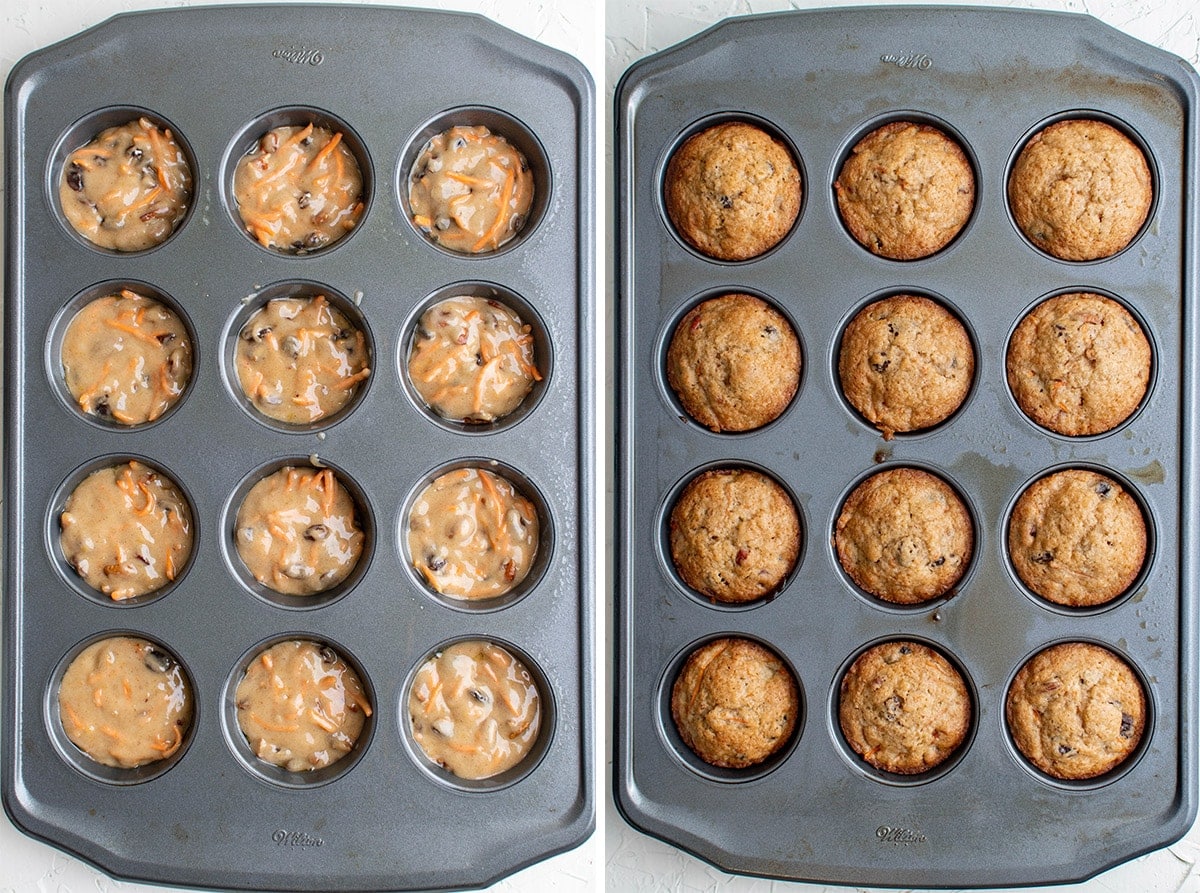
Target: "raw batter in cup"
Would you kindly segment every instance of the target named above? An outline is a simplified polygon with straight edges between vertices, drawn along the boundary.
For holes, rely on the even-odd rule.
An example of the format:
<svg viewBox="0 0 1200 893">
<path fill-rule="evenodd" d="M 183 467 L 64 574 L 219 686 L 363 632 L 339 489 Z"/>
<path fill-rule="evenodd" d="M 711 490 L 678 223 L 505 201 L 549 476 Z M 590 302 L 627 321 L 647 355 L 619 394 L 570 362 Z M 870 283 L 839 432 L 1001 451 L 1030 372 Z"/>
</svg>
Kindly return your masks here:
<svg viewBox="0 0 1200 893">
<path fill-rule="evenodd" d="M 93 300 L 78 312 L 67 327 L 60 350 L 65 382 L 83 413 L 111 419 L 123 425 L 136 425 L 154 421 L 179 400 L 192 372 L 192 345 L 182 322 L 174 312 L 158 302 L 125 288 L 118 293 Z"/>
<path fill-rule="evenodd" d="M 343 581 L 355 567 L 362 553 L 364 537 L 357 524 L 354 500 L 330 469 L 285 467 L 255 483 L 238 510 L 235 539 L 239 556 L 258 582 L 276 591 L 290 595 L 312 595 L 328 590 Z"/>
<path fill-rule="evenodd" d="M 86 477 L 69 496 L 60 517 L 61 531 L 60 542 L 63 554 L 86 584 L 118 601 L 153 593 L 175 579 L 186 563 L 192 550 L 192 518 L 186 499 L 171 479 L 135 460 L 97 470 Z"/>
<path fill-rule="evenodd" d="M 268 131 L 259 141 L 257 148 L 239 161 L 234 177 L 234 198 L 247 232 L 262 246 L 287 253 L 302 254 L 327 246 L 341 239 L 356 226 L 364 210 L 362 173 L 353 154 L 343 141 L 343 134 L 310 123 L 304 126 L 281 126 Z"/>
<path fill-rule="evenodd" d="M 168 758 L 178 751 L 193 717 L 192 692 L 178 662 L 163 649 L 143 639 L 123 636 L 103 639 L 85 648 L 69 665 L 58 691 L 58 705 L 63 729 L 69 739 L 90 758 L 107 766 L 129 769 Z"/>
<path fill-rule="evenodd" d="M 257 757 L 292 772 L 305 772 L 333 765 L 352 751 L 372 710 L 357 674 L 331 647 L 311 641 L 294 640 L 280 642 L 263 651 L 250 664 L 235 693 L 238 725 Z"/>
<path fill-rule="evenodd" d="M 465 641 L 454 644 L 430 658 L 419 668 L 408 696 L 412 736 L 429 758 L 462 779 L 482 779 L 495 776 L 519 764 L 537 739 L 540 726 L 540 705 L 538 689 L 526 667 L 503 647 L 484 641 Z"/>
<path fill-rule="evenodd" d="M 369 358 L 364 334 L 322 296 L 309 298 L 287 298 L 271 300 L 250 318 L 241 331 L 236 350 L 236 368 L 241 389 L 258 411 L 273 419 L 290 424 L 308 424 L 316 422 L 339 410 L 353 398 L 359 384 L 370 376 Z"/>
<path fill-rule="evenodd" d="M 492 133 L 485 126 L 455 126 L 433 137 L 419 154 L 410 176 L 409 200 L 414 224 L 433 241 L 450 250 L 467 253 L 480 253 L 494 251 L 515 237 L 525 224 L 533 201 L 534 180 L 525 157 L 503 137 Z"/>
<path fill-rule="evenodd" d="M 145 250 L 165 241 L 184 218 L 191 198 L 192 174 L 183 152 L 169 129 L 160 128 L 145 118 L 103 130 L 90 142 L 69 154 L 65 161 L 58 195 L 63 213 L 76 232 L 100 248 L 124 252 Z"/>
<path fill-rule="evenodd" d="M 441 416 L 458 421 L 486 423 L 506 416 L 519 406 L 535 382 L 542 379 L 535 365 L 532 330 L 511 309 L 495 300 L 464 295 L 446 299 L 429 308 L 420 318 L 408 363 L 410 380 L 424 401 Z"/>
<path fill-rule="evenodd" d="M 538 544 L 538 519 L 536 509 L 506 478 L 483 469 L 461 468 L 439 476 L 417 498 L 410 513 L 408 543 L 414 565 L 434 591 L 456 598 L 475 600 L 502 595 L 521 583 L 527 575 L 536 556 Z"/>
</svg>

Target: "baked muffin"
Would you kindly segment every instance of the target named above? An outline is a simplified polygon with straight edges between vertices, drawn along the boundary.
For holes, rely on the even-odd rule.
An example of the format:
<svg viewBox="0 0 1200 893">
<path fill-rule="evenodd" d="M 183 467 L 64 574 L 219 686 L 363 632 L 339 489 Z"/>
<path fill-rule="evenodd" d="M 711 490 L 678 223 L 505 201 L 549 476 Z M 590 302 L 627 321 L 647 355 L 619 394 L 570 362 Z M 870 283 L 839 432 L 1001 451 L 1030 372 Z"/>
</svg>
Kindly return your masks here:
<svg viewBox="0 0 1200 893">
<path fill-rule="evenodd" d="M 1093 779 L 1117 767 L 1135 750 L 1143 734 L 1146 718 L 1146 695 L 1135 673 L 1124 661 L 1106 648 L 1083 642 L 1067 642 L 1047 648 L 1030 659 L 1016 675 L 1006 698 L 1006 719 L 1016 747 L 1038 769 L 1058 779 L 1073 780 Z"/>
<path fill-rule="evenodd" d="M 664 188 L 665 207 L 673 226 L 688 243 L 709 257 L 729 261 L 740 261 L 756 257 L 780 242 L 789 232 L 799 213 L 802 187 L 798 168 L 785 144 L 757 126 L 745 122 L 733 121 L 714 125 L 690 137 L 675 151 L 667 167 Z"/>
<path fill-rule="evenodd" d="M 801 533 L 798 512 L 785 489 L 766 474 L 749 469 L 737 468 L 703 471 L 686 486 L 672 510 L 669 522 L 670 551 L 676 568 L 688 586 L 716 602 L 736 604 L 749 602 L 772 594 L 792 570 L 799 556 Z"/>
<path fill-rule="evenodd" d="M 1020 408 L 1038 425 L 1063 435 L 1079 436 L 1100 434 L 1118 426 L 1136 410 L 1148 388 L 1151 369 L 1151 347 L 1140 325 L 1122 305 L 1112 299 L 1092 293 L 1071 293 L 1053 297 L 1036 306 L 1016 327 L 1007 350 L 1006 369 L 1009 386 Z"/>
<path fill-rule="evenodd" d="M 1074 607 L 1089 607 L 1107 603 L 1128 590 L 1143 566 L 1147 544 L 1146 524 L 1138 503 L 1115 480 L 1088 469 L 1066 469 L 1035 481 L 1019 496 L 1008 527 L 1008 552 L 1019 578 L 1036 594 L 1054 603 Z"/>
<path fill-rule="evenodd" d="M 882 432 L 885 439 L 891 439 L 894 434 L 918 431 L 941 423 L 958 409 L 969 394 L 975 363 L 971 341 L 962 323 L 945 307 L 926 297 L 901 294 L 876 301 L 861 310 L 844 330 L 839 353 L 838 369 L 842 390 L 851 405 Z"/>
<path fill-rule="evenodd" d="M 363 176 L 353 152 L 343 143 L 343 133 L 309 123 L 303 126 L 291 125 L 276 127 L 262 136 L 254 149 L 238 162 L 234 178 L 233 191 L 238 213 L 247 233 L 264 247 L 285 253 L 302 255 L 338 242 L 356 227 L 365 209 Z"/>
<path fill-rule="evenodd" d="M 791 672 L 775 654 L 765 647 L 747 639 L 732 637 L 710 641 L 692 652 L 674 682 L 671 699 L 672 717 L 685 744 L 707 763 L 724 768 L 745 768 L 759 764 L 786 745 L 796 726 L 800 703 L 799 691 Z"/>
<path fill-rule="evenodd" d="M 951 242 L 967 223 L 974 205 L 975 185 L 972 167 L 959 144 L 936 127 L 912 122 L 898 121 L 881 126 L 861 139 L 854 147 L 833 184 L 840 214 L 853 237 L 872 253 L 895 260 L 912 260 L 935 254 Z"/>
<path fill-rule="evenodd" d="M 58 196 L 64 216 L 73 229 L 96 246 L 110 251 L 129 252 L 145 250 L 164 242 L 183 221 L 192 198 L 193 176 L 184 152 L 170 130 L 143 117 L 106 129 L 66 157 Z"/>
<path fill-rule="evenodd" d="M 523 228 L 528 218 L 534 196 L 534 176 L 525 157 L 501 135 L 492 133 L 487 127 L 459 125 L 435 135 L 423 147 L 409 175 L 409 199 L 413 223 L 432 241 L 451 250 L 469 254 L 492 252 L 512 240 Z"/>
<path fill-rule="evenodd" d="M 702 302 L 687 313 L 676 328 L 667 352 L 667 379 L 685 409 L 696 421 L 715 431 L 738 432 L 758 428 L 777 418 L 788 406 L 798 387 L 801 364 L 800 342 L 785 317 L 763 300 L 746 294 L 729 294 Z"/>
<path fill-rule="evenodd" d="M 1033 244 L 1057 258 L 1070 261 L 1086 261 L 1109 257 L 1126 247 L 1137 234 L 1148 216 L 1154 192 L 1148 163 L 1141 149 L 1117 128 L 1098 120 L 1074 119 L 1054 123 L 1033 136 L 1019 153 L 1008 182 L 1008 199 L 1017 226 Z"/>
<path fill-rule="evenodd" d="M 956 586 L 969 565 L 973 544 L 973 530 L 967 508 L 952 488 L 937 476 L 916 468 L 892 468 L 873 475 L 859 484 L 847 499 L 835 524 L 834 543 L 839 562 L 858 586 L 875 597 L 894 603 L 908 605 L 923 603 L 947 594 Z"/>
<path fill-rule="evenodd" d="M 856 659 L 840 683 L 839 724 L 849 746 L 870 765 L 887 772 L 909 775 L 930 771 L 946 761 L 963 743 L 970 727 L 972 707 L 969 692 L 961 675 L 945 657 L 925 645 L 909 641 L 891 641 L 870 648 Z"/>
<path fill-rule="evenodd" d="M 192 346 L 186 329 L 176 312 L 157 301 L 123 288 L 117 293 L 92 300 L 73 317 L 63 336 L 60 357 L 66 386 L 82 412 L 132 427 L 157 420 L 180 399 L 192 373 Z"/>
<path fill-rule="evenodd" d="M 66 670 L 58 692 L 58 706 L 64 732 L 74 745 L 95 762 L 115 768 L 130 769 L 169 758 L 179 750 L 193 718 L 193 692 L 177 660 L 159 646 L 140 638 L 117 635 L 94 642 L 77 655 Z"/>
</svg>

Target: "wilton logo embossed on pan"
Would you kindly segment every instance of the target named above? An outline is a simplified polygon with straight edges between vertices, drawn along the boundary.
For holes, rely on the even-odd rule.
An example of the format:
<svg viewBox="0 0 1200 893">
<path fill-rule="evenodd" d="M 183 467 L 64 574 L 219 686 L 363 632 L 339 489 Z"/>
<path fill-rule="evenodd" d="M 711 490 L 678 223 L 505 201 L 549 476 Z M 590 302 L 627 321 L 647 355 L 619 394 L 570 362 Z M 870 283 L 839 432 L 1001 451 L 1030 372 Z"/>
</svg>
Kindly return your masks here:
<svg viewBox="0 0 1200 893">
<path fill-rule="evenodd" d="M 324 841 L 320 838 L 298 831 L 288 831 L 284 829 L 279 829 L 272 834 L 271 840 L 279 846 L 302 848 L 312 848 L 324 846 Z"/>
<path fill-rule="evenodd" d="M 319 49 L 311 49 L 301 46 L 290 45 L 286 47 L 281 47 L 273 51 L 272 57 L 284 60 L 294 64 L 306 64 L 314 66 L 320 65 L 324 60 L 323 52 Z"/>
<path fill-rule="evenodd" d="M 917 69 L 923 71 L 929 69 L 933 63 L 932 57 L 925 53 L 905 53 L 888 53 L 880 56 L 880 61 L 895 65 L 901 68 Z"/>
<path fill-rule="evenodd" d="M 882 842 L 900 845 L 905 845 L 928 842 L 926 836 L 922 833 L 909 828 L 885 826 L 879 826 L 875 832 L 877 839 Z"/>
</svg>

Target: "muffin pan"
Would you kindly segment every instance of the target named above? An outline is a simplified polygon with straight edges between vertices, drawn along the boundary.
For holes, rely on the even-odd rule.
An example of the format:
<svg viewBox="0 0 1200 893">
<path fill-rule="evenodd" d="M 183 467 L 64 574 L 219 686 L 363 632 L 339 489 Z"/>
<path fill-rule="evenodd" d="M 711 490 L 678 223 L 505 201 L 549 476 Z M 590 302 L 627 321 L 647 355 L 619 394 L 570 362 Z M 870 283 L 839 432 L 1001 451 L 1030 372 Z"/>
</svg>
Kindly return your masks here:
<svg viewBox="0 0 1200 893">
<path fill-rule="evenodd" d="M 1196 545 L 1195 466 L 1197 75 L 1186 63 L 1084 16 L 1014 10 L 901 7 L 804 11 L 734 19 L 636 65 L 623 78 L 616 95 L 618 318 L 615 797 L 633 825 L 730 871 L 814 882 L 895 886 L 1002 886 L 1076 881 L 1182 836 L 1196 816 Z M 1071 438 L 1047 432 L 1021 413 L 1005 381 L 1005 352 L 1016 323 L 1046 295 L 1090 290 L 1118 297 L 1144 325 L 1154 351 L 1149 393 L 1130 418 L 1102 436 Z M 1114 122 L 1147 150 L 1156 188 L 1150 219 L 1129 248 L 1104 261 L 1068 264 L 1039 252 L 1015 229 L 1004 189 L 1015 156 L 1029 136 L 1052 121 L 1074 115 Z M 1094 468 L 1128 484 L 1151 529 L 1146 565 L 1128 593 L 1102 608 L 1071 610 L 1036 600 L 1020 585 L 1006 553 L 1006 529 L 1015 499 L 1033 479 L 1063 467 Z M 805 180 L 801 217 L 779 246 L 751 261 L 724 264 L 695 253 L 672 229 L 663 204 L 663 180 L 671 153 L 696 129 L 729 118 L 757 122 L 793 147 Z M 1088 782 L 1055 781 L 1022 759 L 1004 723 L 1004 696 L 1019 668 L 1044 646 L 1063 641 L 1096 641 L 1128 660 L 1147 690 L 1148 722 L 1140 746 L 1116 770 Z M 963 231 L 943 250 L 923 260 L 893 261 L 872 255 L 850 237 L 838 214 L 832 185 L 850 148 L 867 132 L 896 119 L 933 123 L 960 140 L 977 178 L 975 206 Z M 940 425 L 885 441 L 844 399 L 836 372 L 840 337 L 855 312 L 872 300 L 901 292 L 930 296 L 960 316 L 977 355 L 974 379 L 964 404 Z M 923 606 L 890 605 L 859 592 L 839 565 L 830 540 L 844 499 L 873 469 L 919 467 L 943 477 L 965 500 L 975 532 L 974 556 L 956 590 Z M 716 435 L 688 417 L 667 384 L 666 353 L 675 324 L 698 301 L 729 291 L 759 295 L 790 319 L 805 348 L 801 390 L 778 420 L 754 432 Z M 720 467 L 759 467 L 794 493 L 807 535 L 798 567 L 772 599 L 730 609 L 692 594 L 673 567 L 665 525 L 681 488 L 699 472 Z M 921 642 L 943 654 L 963 675 L 975 709 L 965 742 L 947 762 L 929 773 L 903 776 L 872 769 L 846 744 L 837 719 L 838 684 L 855 657 L 871 644 L 900 639 Z M 684 746 L 670 716 L 670 689 L 688 653 L 704 641 L 731 634 L 762 642 L 794 670 L 804 701 L 795 739 L 764 763 L 742 771 L 708 766 Z"/>
<path fill-rule="evenodd" d="M 7 84 L 6 459 L 3 794 L 6 811 L 21 829 L 125 879 L 192 886 L 271 890 L 401 890 L 479 887 L 586 838 L 594 824 L 591 657 L 593 618 L 592 550 L 593 170 L 593 86 L 580 63 L 475 16 L 380 7 L 271 5 L 124 14 L 18 63 Z M 467 465 L 502 469 L 534 499 L 546 534 L 533 572 L 514 595 L 470 604 L 435 597 L 406 563 L 407 512 L 415 493 L 438 472 Z M 408 688 L 417 668 L 442 646 L 465 639 L 494 640 L 524 660 L 541 693 L 544 725 L 526 760 L 492 779 L 465 784 L 425 758 L 408 731 Z M 84 586 L 59 549 L 59 514 L 72 487 L 91 469 L 135 458 L 175 479 L 193 508 L 194 554 L 167 589 L 120 605 Z M 117 634 L 144 637 L 174 656 L 193 687 L 196 713 L 186 742 L 168 761 L 131 770 L 108 770 L 72 747 L 58 719 L 56 687 L 71 659 L 90 642 Z M 64 329 L 83 302 L 126 286 L 177 310 L 193 340 L 195 370 L 179 403 L 153 422 L 129 428 L 79 412 L 63 382 L 59 355 Z M 406 380 L 405 362 L 421 308 L 455 293 L 502 296 L 532 324 L 543 378 L 514 416 L 490 425 L 459 426 L 432 419 Z M 171 127 L 192 167 L 196 194 L 186 217 L 164 244 L 121 255 L 96 248 L 70 230 L 57 202 L 64 157 L 103 128 L 141 115 Z M 243 232 L 230 194 L 235 162 L 272 126 L 311 120 L 336 126 L 363 168 L 365 209 L 357 226 L 336 244 L 299 256 L 264 249 Z M 328 644 L 358 673 L 374 710 L 349 757 L 311 773 L 291 773 L 257 760 L 238 728 L 234 693 L 247 665 L 267 646 L 291 638 Z M 271 297 L 324 295 L 364 332 L 372 372 L 345 408 L 313 424 L 287 425 L 264 417 L 244 397 L 236 379 L 235 345 L 245 321 Z M 464 257 L 434 247 L 406 216 L 406 185 L 412 160 L 432 132 L 461 123 L 486 123 L 523 148 L 539 195 L 524 231 L 498 253 Z M 285 465 L 329 466 L 354 498 L 366 543 L 349 578 L 316 597 L 284 596 L 257 583 L 239 559 L 233 540 L 238 507 L 253 483 Z M 435 75 L 446 58 L 461 62 L 452 80 Z"/>
</svg>

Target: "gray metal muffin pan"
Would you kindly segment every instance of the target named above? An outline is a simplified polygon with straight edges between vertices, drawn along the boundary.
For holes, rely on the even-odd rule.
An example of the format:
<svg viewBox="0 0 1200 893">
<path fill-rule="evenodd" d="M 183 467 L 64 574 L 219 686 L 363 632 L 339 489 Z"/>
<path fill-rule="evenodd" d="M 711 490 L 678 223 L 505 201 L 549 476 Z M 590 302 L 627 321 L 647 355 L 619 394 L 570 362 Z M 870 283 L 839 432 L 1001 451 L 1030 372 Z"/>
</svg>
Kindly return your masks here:
<svg viewBox="0 0 1200 893">
<path fill-rule="evenodd" d="M 479 887 L 583 840 L 594 826 L 592 653 L 593 345 L 593 85 L 579 62 L 474 16 L 380 7 L 270 5 L 125 14 L 21 61 L 6 84 L 7 228 L 3 799 L 19 828 L 125 879 L 222 888 L 286 890 L 402 890 Z M 56 349 L 63 314 L 100 283 L 143 283 L 170 299 L 193 331 L 196 360 L 192 383 L 178 407 L 154 424 L 126 431 L 81 416 L 64 397 Z M 404 560 L 404 507 L 433 472 L 468 460 L 510 468 L 542 513 L 544 558 L 520 597 L 476 606 L 438 601 Z M 120 606 L 87 594 L 57 548 L 57 511 L 82 470 L 134 455 L 168 472 L 190 497 L 198 538 L 188 568 L 163 597 Z M 427 761 L 407 737 L 407 687 L 416 668 L 438 647 L 462 638 L 491 638 L 526 658 L 547 702 L 543 735 L 525 763 L 487 783 L 460 782 Z M 521 309 L 532 308 L 545 377 L 529 408 L 509 422 L 467 430 L 433 420 L 411 395 L 401 372 L 418 307 L 455 283 L 472 293 L 513 294 Z M 354 408 L 318 428 L 289 429 L 264 422 L 240 400 L 230 368 L 230 345 L 243 320 L 283 283 L 328 294 L 367 329 L 374 370 Z M 66 742 L 54 706 L 55 687 L 67 662 L 85 643 L 121 631 L 153 638 L 178 657 L 193 682 L 196 716 L 189 741 L 169 766 L 106 773 Z M 311 608 L 254 587 L 228 543 L 238 493 L 285 461 L 308 462 L 314 454 L 345 476 L 370 522 L 364 571 Z M 231 168 L 256 135 L 281 120 L 311 117 L 342 120 L 370 185 L 366 211 L 357 229 L 330 249 L 297 258 L 259 248 L 235 224 L 229 201 Z M 331 643 L 360 669 L 376 710 L 355 754 L 328 770 L 297 776 L 257 763 L 239 738 L 231 700 L 238 673 L 263 645 L 295 635 Z M 58 208 L 56 184 L 65 152 L 139 112 L 169 123 L 192 159 L 197 192 L 188 218 L 167 242 L 147 252 L 117 256 L 91 247 L 69 231 Z M 405 217 L 407 164 L 432 131 L 479 119 L 502 131 L 529 156 L 541 199 L 522 236 L 496 254 L 465 258 L 434 247 Z"/>
<path fill-rule="evenodd" d="M 948 7 L 891 7 L 808 11 L 732 19 L 630 68 L 616 95 L 618 318 L 615 797 L 631 824 L 732 872 L 819 882 L 893 886 L 1020 885 L 1078 880 L 1182 836 L 1197 814 L 1196 514 L 1197 76 L 1187 63 L 1081 15 Z M 1149 396 L 1131 419 L 1104 436 L 1071 439 L 1040 430 L 1018 410 L 1003 377 L 1007 339 L 1020 317 L 1043 296 L 1076 289 L 1115 294 L 1144 322 L 1156 356 Z M 1075 114 L 1103 117 L 1134 135 L 1148 151 L 1157 189 L 1151 220 L 1128 249 L 1107 261 L 1067 264 L 1040 253 L 1017 232 L 1007 209 L 1004 184 L 1015 153 L 1039 126 Z M 1146 572 L 1129 594 L 1102 610 L 1076 611 L 1050 607 L 1022 589 L 1005 556 L 1005 528 L 1014 497 L 1050 468 L 1098 467 L 1129 484 L 1144 506 L 1153 534 Z M 1006 730 L 1003 705 L 1009 682 L 1027 658 L 1052 642 L 1097 641 L 1127 658 L 1145 681 L 1150 710 L 1144 744 L 1122 767 L 1090 783 L 1055 782 L 1021 759 Z M 919 608 L 888 607 L 857 591 L 839 566 L 830 543 L 834 521 L 851 487 L 870 471 L 897 465 L 923 466 L 946 478 L 966 498 L 977 531 L 975 558 L 954 597 Z M 799 155 L 805 195 L 798 223 L 778 247 L 755 260 L 727 264 L 702 257 L 673 232 L 662 205 L 662 178 L 671 153 L 688 134 L 724 118 L 764 122 Z M 928 259 L 902 263 L 874 257 L 854 242 L 840 222 L 831 185 L 849 148 L 869 130 L 899 118 L 938 122 L 961 140 L 977 174 L 977 200 L 970 223 L 950 246 Z M 846 404 L 836 380 L 836 348 L 845 323 L 871 298 L 899 292 L 927 293 L 953 308 L 965 322 L 977 351 L 975 381 L 963 409 L 931 431 L 885 440 Z M 687 590 L 673 568 L 663 528 L 678 486 L 706 467 L 753 466 L 770 472 L 796 496 L 806 534 L 799 567 L 774 599 L 750 607 L 722 608 Z M 716 435 L 687 418 L 665 381 L 665 348 L 680 315 L 702 299 L 732 290 L 760 294 L 790 318 L 805 348 L 801 390 L 779 420 L 751 434 Z M 837 685 L 852 659 L 870 643 L 902 637 L 931 643 L 964 670 L 976 709 L 968 741 L 947 768 L 907 778 L 871 770 L 843 741 L 836 718 Z M 779 755 L 750 770 L 721 770 L 702 763 L 681 743 L 668 710 L 671 684 L 688 652 L 707 639 L 734 633 L 771 646 L 794 670 L 804 702 L 797 735 Z"/>
</svg>

